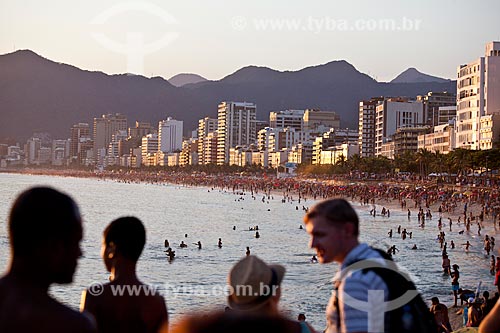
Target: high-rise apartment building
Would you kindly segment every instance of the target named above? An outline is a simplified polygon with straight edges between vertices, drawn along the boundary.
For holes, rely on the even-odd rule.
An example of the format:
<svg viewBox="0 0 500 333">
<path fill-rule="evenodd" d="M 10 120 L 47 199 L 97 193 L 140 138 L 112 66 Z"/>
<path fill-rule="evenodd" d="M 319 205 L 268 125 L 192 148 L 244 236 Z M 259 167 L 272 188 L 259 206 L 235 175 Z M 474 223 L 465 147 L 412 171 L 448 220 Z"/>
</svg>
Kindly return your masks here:
<svg viewBox="0 0 500 333">
<path fill-rule="evenodd" d="M 385 99 L 382 97 L 374 97 L 369 100 L 361 101 L 359 104 L 359 121 L 358 125 L 359 133 L 359 138 L 358 142 L 359 146 L 359 154 L 362 158 L 375 156 L 375 130 L 376 108 L 379 103 Z"/>
<path fill-rule="evenodd" d="M 495 124 L 493 115 L 500 114 L 500 41 L 487 43 L 485 55 L 468 64 L 457 67 L 457 119 L 455 131 L 456 133 L 456 148 L 461 148 L 474 150 L 485 149 L 491 149 L 494 144 L 498 143 L 500 138 L 493 137 L 489 138 L 485 137 L 481 140 L 481 117 L 487 116 L 494 122 L 482 121 L 484 125 L 493 128 L 500 126 L 500 124 Z M 494 130 L 482 131 L 485 133 L 493 133 Z"/>
<path fill-rule="evenodd" d="M 156 161 L 157 157 L 159 139 L 157 134 L 148 134 L 142 138 L 141 150 L 142 164 L 148 166 L 152 166 L 156 165 Z"/>
<path fill-rule="evenodd" d="M 102 115 L 101 118 L 94 118 L 94 128 L 93 132 L 94 144 L 94 157 L 98 159 L 98 152 L 106 151 L 111 141 L 113 136 L 117 131 L 122 130 L 127 130 L 127 120 L 125 116 L 117 113 L 118 114 L 112 114 Z M 104 156 L 99 156 L 98 160 L 102 160 Z"/>
<path fill-rule="evenodd" d="M 382 146 L 387 140 L 390 137 L 396 133 L 397 129 L 405 127 L 414 127 L 422 125 L 424 123 L 423 114 L 423 102 L 412 101 L 402 98 L 390 98 L 379 103 L 376 107 L 375 132 L 375 155 L 378 156 L 382 154 Z"/>
<path fill-rule="evenodd" d="M 217 138 L 218 142 L 217 149 L 217 164 L 221 165 L 229 162 L 229 149 L 238 146 L 248 146 L 256 143 L 256 106 L 254 103 L 240 102 L 228 102 L 226 101 L 219 104 L 218 109 L 218 121 Z"/>
<path fill-rule="evenodd" d="M 199 164 L 208 164 L 206 154 L 205 139 L 209 133 L 217 131 L 217 119 L 206 117 L 199 120 L 198 125 L 198 154 Z"/>
<path fill-rule="evenodd" d="M 81 146 L 82 142 L 86 142 L 91 140 L 90 127 L 88 123 L 79 123 L 71 126 L 70 140 L 71 138 L 69 153 L 70 158 L 78 160 L 78 156 L 81 150 Z"/>
<path fill-rule="evenodd" d="M 274 128 L 284 128 L 288 127 L 293 128 L 298 131 L 304 131 L 304 118 L 305 110 L 284 110 L 282 111 L 276 111 L 270 112 L 269 121 L 269 127 Z"/>
<path fill-rule="evenodd" d="M 158 150 L 165 153 L 169 153 L 182 150 L 182 141 L 183 125 L 183 121 L 176 120 L 170 117 L 166 119 L 159 122 L 158 137 Z"/>
<path fill-rule="evenodd" d="M 444 92 L 429 92 L 425 95 L 418 95 L 416 100 L 423 103 L 424 113 L 424 122 L 428 125 L 432 126 L 436 126 L 440 125 L 447 124 L 447 121 L 440 124 L 439 109 L 441 107 L 447 107 L 456 105 L 456 95 L 452 93 Z"/>
</svg>

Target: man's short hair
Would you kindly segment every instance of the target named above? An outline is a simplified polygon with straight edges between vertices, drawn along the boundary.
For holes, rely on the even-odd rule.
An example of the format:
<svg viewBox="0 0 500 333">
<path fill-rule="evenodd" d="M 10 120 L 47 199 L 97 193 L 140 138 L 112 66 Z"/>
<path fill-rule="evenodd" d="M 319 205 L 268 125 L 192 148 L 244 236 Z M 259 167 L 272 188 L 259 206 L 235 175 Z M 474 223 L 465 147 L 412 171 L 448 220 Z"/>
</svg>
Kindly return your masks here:
<svg viewBox="0 0 500 333">
<path fill-rule="evenodd" d="M 142 253 L 146 240 L 146 232 L 143 224 L 137 217 L 121 217 L 111 222 L 104 231 L 104 238 L 106 245 L 114 244 L 116 247 L 116 251 L 124 257 L 133 261 L 137 261 Z"/>
<path fill-rule="evenodd" d="M 10 242 L 13 255 L 19 256 L 24 256 L 31 255 L 40 250 L 40 246 L 54 241 L 58 241 L 68 239 L 68 236 L 77 231 L 81 232 L 81 220 L 78 208 L 75 202 L 69 196 L 51 188 L 45 187 L 34 187 L 25 191 L 18 196 L 13 205 L 10 212 L 8 225 Z"/>
<path fill-rule="evenodd" d="M 307 223 L 312 219 L 318 217 L 323 217 L 333 224 L 337 224 L 350 223 L 354 225 L 354 232 L 355 236 L 359 236 L 359 219 L 357 214 L 351 205 L 345 199 L 339 198 L 335 198 L 322 201 L 311 208 L 304 218 L 304 222 Z"/>
</svg>

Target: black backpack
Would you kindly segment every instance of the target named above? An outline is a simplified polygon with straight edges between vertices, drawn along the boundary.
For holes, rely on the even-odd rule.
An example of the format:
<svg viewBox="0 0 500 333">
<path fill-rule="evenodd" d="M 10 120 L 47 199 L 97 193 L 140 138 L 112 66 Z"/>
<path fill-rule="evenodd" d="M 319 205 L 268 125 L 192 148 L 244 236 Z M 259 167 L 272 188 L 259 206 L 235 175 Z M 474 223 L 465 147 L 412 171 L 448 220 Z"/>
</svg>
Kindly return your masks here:
<svg viewBox="0 0 500 333">
<path fill-rule="evenodd" d="M 437 332 L 437 326 L 435 322 L 434 317 L 418 292 L 415 285 L 407 275 L 399 270 L 389 254 L 379 249 L 371 248 L 380 254 L 382 258 L 391 262 L 391 269 L 387 269 L 374 261 L 373 267 L 363 268 L 361 270 L 365 275 L 368 271 L 372 271 L 380 277 L 385 283 L 389 289 L 388 301 L 392 301 L 397 299 L 409 291 L 414 291 L 415 295 L 407 302 L 401 306 L 385 313 L 385 332 L 404 333 L 433 333 Z M 340 314 L 340 310 L 337 299 L 337 314 L 339 319 L 341 318 Z M 335 285 L 335 289 L 339 289 L 340 283 Z M 349 266 L 355 265 L 355 262 Z"/>
</svg>

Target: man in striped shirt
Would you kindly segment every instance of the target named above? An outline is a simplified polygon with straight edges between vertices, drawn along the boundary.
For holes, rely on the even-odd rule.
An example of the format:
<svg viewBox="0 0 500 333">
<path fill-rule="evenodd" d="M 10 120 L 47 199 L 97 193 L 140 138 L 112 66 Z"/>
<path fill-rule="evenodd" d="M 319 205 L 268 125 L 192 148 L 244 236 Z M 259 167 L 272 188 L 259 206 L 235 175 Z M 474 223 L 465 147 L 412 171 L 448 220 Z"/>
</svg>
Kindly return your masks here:
<svg viewBox="0 0 500 333">
<path fill-rule="evenodd" d="M 308 212 L 304 219 L 307 232 L 311 235 L 310 247 L 316 249 L 318 260 L 322 263 L 337 262 L 341 265 L 341 269 L 334 277 L 334 290 L 327 309 L 327 332 L 384 332 L 386 306 L 388 299 L 388 287 L 381 277 L 371 270 L 364 273 L 361 269 L 373 267 L 373 262 L 385 266 L 386 262 L 378 252 L 367 245 L 358 241 L 359 231 L 359 219 L 351 205 L 345 199 L 331 199 L 319 203 Z"/>
</svg>

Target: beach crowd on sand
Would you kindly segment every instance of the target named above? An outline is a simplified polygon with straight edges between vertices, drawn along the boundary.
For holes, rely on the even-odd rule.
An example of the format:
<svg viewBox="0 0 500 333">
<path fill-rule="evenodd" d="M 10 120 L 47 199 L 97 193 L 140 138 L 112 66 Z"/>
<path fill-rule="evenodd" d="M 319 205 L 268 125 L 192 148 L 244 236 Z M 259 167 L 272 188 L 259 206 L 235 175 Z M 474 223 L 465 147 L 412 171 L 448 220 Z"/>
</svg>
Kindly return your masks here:
<svg viewBox="0 0 500 333">
<path fill-rule="evenodd" d="M 485 226 L 496 231 L 500 228 L 500 189 L 496 186 L 485 188 L 442 188 L 429 184 L 408 184 L 384 181 L 369 183 L 355 183 L 292 178 L 261 177 L 241 175 L 209 175 L 201 173 L 163 172 L 103 172 L 96 174 L 89 172 L 52 172 L 48 174 L 76 177 L 94 177 L 104 181 L 114 181 L 131 183 L 170 184 L 185 186 L 200 186 L 241 195 L 247 193 L 256 199 L 266 200 L 270 195 L 283 196 L 282 202 L 292 202 L 308 216 L 317 209 L 305 206 L 308 199 L 328 201 L 329 198 L 341 197 L 371 209 L 370 214 L 386 216 L 396 209 L 408 212 L 408 219 L 417 218 L 419 226 L 437 222 L 439 250 L 441 254 L 443 274 L 450 276 L 454 304 L 448 308 L 433 296 L 429 312 L 435 320 L 436 332 L 449 332 L 462 326 L 481 327 L 479 332 L 492 332 L 499 329 L 494 323 L 500 322 L 499 280 L 500 276 L 500 258 L 495 256 L 495 237 L 484 233 Z M 22 310 L 22 315 L 0 316 L 0 332 L 19 332 L 19 327 L 34 328 L 41 332 L 74 331 L 90 332 L 98 328 L 98 332 L 113 332 L 120 328 L 119 332 L 158 332 L 168 330 L 168 313 L 161 295 L 148 295 L 147 291 L 132 299 L 116 296 L 113 286 L 122 285 L 144 286 L 137 276 L 134 268 L 145 244 L 145 232 L 141 221 L 132 217 L 119 218 L 111 223 L 103 233 L 103 259 L 111 275 L 110 280 L 97 295 L 91 287 L 84 292 L 81 305 L 82 317 L 61 305 L 46 294 L 51 283 L 71 283 L 79 250 L 74 247 L 81 239 L 81 227 L 60 225 L 67 220 L 78 220 L 78 210 L 71 198 L 51 189 L 44 189 L 44 194 L 25 192 L 16 201 L 20 208 L 18 223 L 33 223 L 30 219 L 47 222 L 51 219 L 56 220 L 52 226 L 37 226 L 31 235 L 26 235 L 27 226 L 15 228 L 14 207 L 11 213 L 9 232 L 13 257 L 10 272 L 0 280 L 0 313 Z M 298 322 L 281 317 L 278 309 L 279 293 L 248 298 L 235 293 L 228 297 L 228 306 L 225 312 L 184 318 L 176 329 L 180 332 L 239 331 L 261 330 L 314 332 L 313 328 L 305 322 L 304 314 L 299 315 Z M 449 244 L 445 233 L 456 227 L 484 238 L 484 252 L 488 257 L 494 290 L 485 291 L 480 295 L 479 290 L 460 289 L 460 266 L 452 263 L 447 251 L 458 246 L 468 251 L 471 244 Z M 248 247 L 246 257 L 234 265 L 228 275 L 229 285 L 234 288 L 240 285 L 259 285 L 280 286 L 286 270 L 282 265 L 269 265 L 251 254 Z M 340 296 L 327 307 L 328 332 L 352 332 L 369 327 L 352 321 L 349 305 L 339 306 Z M 317 249 L 319 262 L 337 261 L 342 264 L 346 258 L 334 255 L 329 260 L 327 251 L 340 251 L 320 242 L 315 247 L 314 238 L 319 237 L 311 225 L 317 226 L 313 216 L 305 226 L 312 238 L 312 247 Z M 53 201 L 65 200 L 69 210 L 54 218 L 54 202 L 48 202 L 50 195 L 55 196 Z M 412 233 L 399 227 L 397 231 L 389 230 L 388 237 L 412 238 Z M 57 239 L 66 233 L 73 236 L 73 244 L 59 244 Z M 398 250 L 395 246 L 383 250 L 394 256 Z M 41 304 L 44 312 L 30 313 Z M 358 237 L 355 232 L 347 227 L 344 231 Z M 58 319 L 56 323 L 41 317 Z M 36 211 L 37 216 L 28 216 Z M 48 217 L 43 218 L 44 209 Z M 333 218 L 333 222 L 344 224 Z"/>
</svg>

